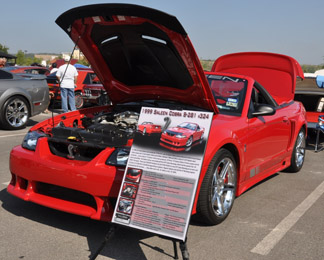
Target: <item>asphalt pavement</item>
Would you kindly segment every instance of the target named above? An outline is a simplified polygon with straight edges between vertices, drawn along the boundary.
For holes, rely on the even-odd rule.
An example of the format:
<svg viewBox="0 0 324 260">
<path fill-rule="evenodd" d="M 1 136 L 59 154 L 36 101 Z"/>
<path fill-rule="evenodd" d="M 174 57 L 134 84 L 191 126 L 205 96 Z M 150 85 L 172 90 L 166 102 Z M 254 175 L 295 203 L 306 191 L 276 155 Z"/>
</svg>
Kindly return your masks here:
<svg viewBox="0 0 324 260">
<path fill-rule="evenodd" d="M 234 206 L 227 220 L 219 225 L 210 227 L 191 221 L 188 232 L 188 247 L 191 259 L 262 260 L 275 260 L 282 259 L 289 260 L 324 259 L 324 195 L 324 172 L 323 168 L 324 156 L 324 151 L 314 153 L 314 135 L 309 140 L 304 167 L 299 173 L 294 174 L 283 172 L 278 173 L 250 189 L 235 200 Z M 51 116 L 50 114 L 41 114 L 31 119 L 26 130 L 8 131 L 0 130 L 0 234 L 0 259 L 49 260 L 63 259 L 76 260 L 87 259 L 94 254 L 103 241 L 109 224 L 51 209 L 15 198 L 6 192 L 6 187 L 10 179 L 9 162 L 9 153 L 13 146 L 20 145 L 25 134 L 32 125 Z M 171 241 L 143 232 L 119 227 L 111 240 L 109 240 L 96 259 L 138 260 L 149 259 L 173 259 L 173 246 Z"/>
</svg>

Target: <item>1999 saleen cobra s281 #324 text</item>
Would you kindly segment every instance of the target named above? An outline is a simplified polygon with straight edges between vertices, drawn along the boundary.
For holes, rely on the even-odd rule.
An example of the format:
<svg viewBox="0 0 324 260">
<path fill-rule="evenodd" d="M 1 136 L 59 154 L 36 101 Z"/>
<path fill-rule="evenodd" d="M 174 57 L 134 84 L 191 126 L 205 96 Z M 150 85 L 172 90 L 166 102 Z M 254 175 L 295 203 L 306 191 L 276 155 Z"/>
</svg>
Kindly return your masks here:
<svg viewBox="0 0 324 260">
<path fill-rule="evenodd" d="M 22 145 L 13 148 L 10 158 L 11 181 L 7 189 L 9 193 L 22 199 L 67 212 L 89 217 L 96 220 L 111 221 L 133 137 L 137 131 L 138 114 L 143 106 L 183 110 L 210 111 L 214 113 L 192 213 L 198 215 L 207 224 L 218 224 L 227 217 L 233 205 L 234 198 L 265 178 L 284 169 L 294 172 L 300 171 L 304 161 L 306 126 L 305 111 L 301 103 L 293 101 L 296 79 L 304 75 L 297 61 L 287 56 L 269 53 L 241 53 L 225 55 L 216 60 L 211 72 L 204 72 L 187 34 L 176 18 L 160 11 L 140 6 L 124 4 L 100 4 L 74 8 L 62 14 L 56 22 L 79 46 L 107 91 L 113 105 L 83 109 L 59 115 L 33 126 L 24 138 Z"/>
</svg>

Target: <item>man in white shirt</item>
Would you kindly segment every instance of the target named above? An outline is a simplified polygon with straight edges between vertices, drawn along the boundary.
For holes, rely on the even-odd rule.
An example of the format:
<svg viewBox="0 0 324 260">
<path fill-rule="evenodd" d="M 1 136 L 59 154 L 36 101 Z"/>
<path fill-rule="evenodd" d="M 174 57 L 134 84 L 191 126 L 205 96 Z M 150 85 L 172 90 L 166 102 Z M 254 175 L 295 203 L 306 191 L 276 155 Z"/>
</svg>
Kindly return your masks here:
<svg viewBox="0 0 324 260">
<path fill-rule="evenodd" d="M 70 59 L 69 58 L 65 58 L 65 64 L 59 67 L 57 71 L 56 76 L 60 82 L 61 102 L 63 113 L 68 112 L 68 103 L 71 111 L 77 110 L 76 109 L 75 104 L 75 100 L 74 87 L 77 80 L 78 73 L 76 69 L 73 65 L 69 64 L 68 64 Z"/>
</svg>

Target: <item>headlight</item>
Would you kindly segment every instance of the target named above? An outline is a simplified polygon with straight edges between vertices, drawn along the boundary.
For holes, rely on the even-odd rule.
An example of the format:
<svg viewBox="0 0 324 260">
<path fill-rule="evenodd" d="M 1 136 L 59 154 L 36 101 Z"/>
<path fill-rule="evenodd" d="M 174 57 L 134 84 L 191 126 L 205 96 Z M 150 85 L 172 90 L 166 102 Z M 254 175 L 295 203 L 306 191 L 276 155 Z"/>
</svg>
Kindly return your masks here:
<svg viewBox="0 0 324 260">
<path fill-rule="evenodd" d="M 116 148 L 113 152 L 109 157 L 106 162 L 107 165 L 120 166 L 126 166 L 128 159 L 130 151 L 130 148 L 128 147 L 124 147 L 126 148 Z"/>
<path fill-rule="evenodd" d="M 181 134 L 178 134 L 174 136 L 177 138 L 186 138 L 186 136 Z"/>
<path fill-rule="evenodd" d="M 24 138 L 22 143 L 22 147 L 29 150 L 35 151 L 38 139 L 41 137 L 43 137 L 48 136 L 44 133 L 39 131 L 30 131 L 32 132 L 28 132 Z"/>
</svg>

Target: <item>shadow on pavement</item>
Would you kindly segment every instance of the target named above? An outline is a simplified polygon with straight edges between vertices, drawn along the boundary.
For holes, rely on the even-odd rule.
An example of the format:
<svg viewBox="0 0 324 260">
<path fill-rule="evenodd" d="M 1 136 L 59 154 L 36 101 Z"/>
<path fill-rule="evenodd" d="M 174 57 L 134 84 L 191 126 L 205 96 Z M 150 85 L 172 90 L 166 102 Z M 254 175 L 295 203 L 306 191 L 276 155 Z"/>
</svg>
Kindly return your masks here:
<svg viewBox="0 0 324 260">
<path fill-rule="evenodd" d="M 14 215 L 21 217 L 49 226 L 66 231 L 75 233 L 79 235 L 87 238 L 89 249 L 89 254 L 84 256 L 84 259 L 90 259 L 90 257 L 94 255 L 104 240 L 109 227 L 109 223 L 92 220 L 88 218 L 67 213 L 55 210 L 32 203 L 21 200 L 7 193 L 6 189 L 3 189 L 0 193 L 0 200 L 2 203 L 2 208 Z M 107 242 L 105 246 L 101 251 L 98 256 L 105 256 L 114 259 L 120 260 L 124 259 L 141 260 L 147 259 L 140 246 L 146 246 L 153 250 L 157 251 L 157 256 L 161 253 L 172 258 L 174 256 L 167 253 L 162 249 L 153 245 L 141 241 L 141 240 L 155 236 L 155 235 L 145 232 L 124 227 L 119 227 L 112 239 Z M 172 241 L 166 241 L 170 244 L 170 248 L 172 248 Z M 70 257 L 68 255 L 66 259 Z"/>
</svg>

